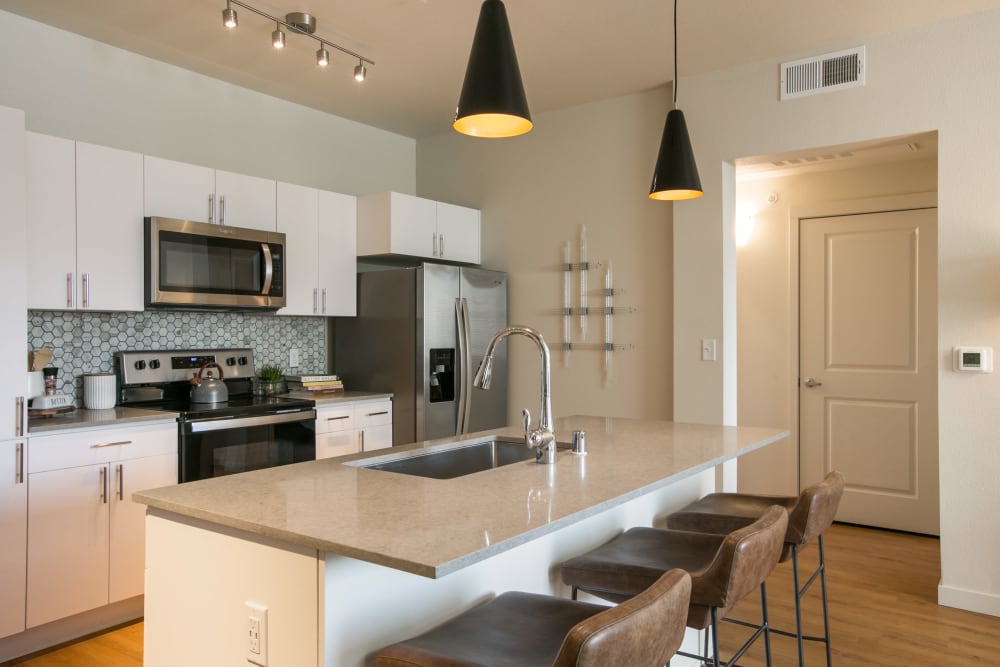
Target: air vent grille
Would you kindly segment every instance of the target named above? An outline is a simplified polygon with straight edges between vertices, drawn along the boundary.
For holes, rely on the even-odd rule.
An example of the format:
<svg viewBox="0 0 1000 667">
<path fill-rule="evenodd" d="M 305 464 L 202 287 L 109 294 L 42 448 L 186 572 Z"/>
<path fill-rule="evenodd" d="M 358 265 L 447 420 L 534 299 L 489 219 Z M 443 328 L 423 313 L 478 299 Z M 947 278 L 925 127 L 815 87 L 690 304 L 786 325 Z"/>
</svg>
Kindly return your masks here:
<svg viewBox="0 0 1000 667">
<path fill-rule="evenodd" d="M 795 98 L 825 92 L 863 86 L 865 82 L 865 46 L 781 64 L 781 100 Z"/>
</svg>

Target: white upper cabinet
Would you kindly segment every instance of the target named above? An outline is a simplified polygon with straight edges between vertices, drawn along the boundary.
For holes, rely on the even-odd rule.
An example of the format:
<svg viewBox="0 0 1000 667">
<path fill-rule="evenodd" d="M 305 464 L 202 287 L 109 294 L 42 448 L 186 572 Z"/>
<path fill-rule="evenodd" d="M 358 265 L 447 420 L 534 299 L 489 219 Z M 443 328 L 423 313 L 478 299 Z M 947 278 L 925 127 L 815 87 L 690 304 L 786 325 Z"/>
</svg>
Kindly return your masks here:
<svg viewBox="0 0 1000 667">
<path fill-rule="evenodd" d="M 27 307 L 33 309 L 57 310 L 82 309 L 113 311 L 143 311 L 143 209 L 142 154 L 28 132 L 26 136 L 26 188 L 28 229 L 27 246 L 28 265 Z"/>
<path fill-rule="evenodd" d="M 27 315 L 25 295 L 26 286 L 25 220 L 25 133 L 23 112 L 0 106 L 0 200 L 3 206 L 0 249 L 0 281 L 3 285 L 4 322 L 0 329 L 0 364 L 7 369 L 12 380 L 0 384 L 0 440 L 23 437 L 27 434 L 26 415 L 26 369 Z"/>
<path fill-rule="evenodd" d="M 276 184 L 274 180 L 251 176 L 150 156 L 144 156 L 144 184 L 145 190 L 144 215 L 174 218 L 269 231 L 276 230 Z"/>
<path fill-rule="evenodd" d="M 480 262 L 480 214 L 478 210 L 435 201 L 395 192 L 383 192 L 358 198 L 358 256 L 389 255 L 403 255 L 476 264 Z"/>
<path fill-rule="evenodd" d="M 278 231 L 286 235 L 285 266 L 286 307 L 277 312 L 283 315 L 352 316 L 356 314 L 356 197 L 302 186 L 278 182 L 277 187 Z"/>
</svg>

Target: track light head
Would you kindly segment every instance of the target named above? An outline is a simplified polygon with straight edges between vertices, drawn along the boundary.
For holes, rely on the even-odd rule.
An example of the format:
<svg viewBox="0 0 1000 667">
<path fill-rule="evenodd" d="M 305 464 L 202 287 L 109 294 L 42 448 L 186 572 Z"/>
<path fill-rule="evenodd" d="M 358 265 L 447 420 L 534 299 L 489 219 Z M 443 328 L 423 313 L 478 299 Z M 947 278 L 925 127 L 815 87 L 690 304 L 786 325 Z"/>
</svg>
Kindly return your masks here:
<svg viewBox="0 0 1000 667">
<path fill-rule="evenodd" d="M 359 61 L 359 64 L 355 66 L 354 71 L 354 79 L 359 82 L 363 82 L 365 80 L 367 71 L 365 66 L 364 66 L 363 62 Z"/>
<path fill-rule="evenodd" d="M 316 53 L 317 65 L 325 67 L 329 65 L 329 52 L 321 44 L 321 46 Z"/>
<path fill-rule="evenodd" d="M 236 11 L 231 8 L 227 2 L 227 8 L 223 10 L 222 14 L 224 27 L 231 29 L 238 27 L 238 17 Z"/>
<path fill-rule="evenodd" d="M 280 29 L 280 25 L 276 24 L 276 30 L 272 32 L 272 44 L 275 49 L 283 49 L 285 46 L 285 33 Z"/>
</svg>

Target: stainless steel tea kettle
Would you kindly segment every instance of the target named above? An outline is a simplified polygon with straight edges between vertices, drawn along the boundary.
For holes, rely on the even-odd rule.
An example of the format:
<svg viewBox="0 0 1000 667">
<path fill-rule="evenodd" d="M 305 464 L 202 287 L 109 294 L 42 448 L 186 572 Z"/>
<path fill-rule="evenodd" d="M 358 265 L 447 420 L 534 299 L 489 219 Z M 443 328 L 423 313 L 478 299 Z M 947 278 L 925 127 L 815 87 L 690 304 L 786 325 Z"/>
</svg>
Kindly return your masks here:
<svg viewBox="0 0 1000 667">
<path fill-rule="evenodd" d="M 216 363 L 211 362 L 203 365 L 199 370 L 198 374 L 190 380 L 192 386 L 190 397 L 191 403 L 218 403 L 228 401 L 228 389 L 223 379 L 223 368 Z M 219 373 L 219 378 L 214 377 L 211 370 L 205 371 L 211 367 L 215 367 Z"/>
</svg>

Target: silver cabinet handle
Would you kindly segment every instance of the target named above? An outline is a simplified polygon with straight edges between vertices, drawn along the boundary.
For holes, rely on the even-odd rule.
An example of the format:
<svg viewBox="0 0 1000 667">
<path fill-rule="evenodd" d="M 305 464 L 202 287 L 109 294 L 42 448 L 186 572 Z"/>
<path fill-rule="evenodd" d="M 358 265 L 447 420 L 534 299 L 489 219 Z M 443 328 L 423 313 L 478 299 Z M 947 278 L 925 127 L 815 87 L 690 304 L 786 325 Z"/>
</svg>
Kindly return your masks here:
<svg viewBox="0 0 1000 667">
<path fill-rule="evenodd" d="M 123 500 L 124 485 L 123 478 L 123 464 L 119 464 L 116 466 L 117 486 L 117 496 L 119 501 Z"/>
<path fill-rule="evenodd" d="M 208 220 L 209 224 L 215 224 L 215 198 L 214 193 L 209 193 L 208 197 L 209 207 L 209 211 Z"/>
<path fill-rule="evenodd" d="M 341 415 L 343 416 L 339 416 L 327 418 L 327 421 L 331 421 L 347 419 L 350 418 L 350 415 Z"/>
<path fill-rule="evenodd" d="M 443 258 L 445 255 L 445 237 L 443 233 L 438 233 L 439 241 L 439 257 Z"/>
<path fill-rule="evenodd" d="M 16 443 L 15 479 L 15 484 L 23 484 L 25 480 L 24 475 L 24 443 Z"/>
<path fill-rule="evenodd" d="M 386 411 L 382 411 L 370 413 L 367 413 L 366 417 L 367 416 L 369 417 L 383 415 L 389 414 L 388 413 L 387 409 Z"/>
<path fill-rule="evenodd" d="M 318 313 L 318 288 L 313 287 L 313 313 L 316 314 Z"/>
<path fill-rule="evenodd" d="M 108 489 L 107 484 L 108 469 L 106 465 L 100 468 L 100 497 L 103 504 L 107 504 L 108 500 L 107 493 Z"/>
<path fill-rule="evenodd" d="M 73 306 L 74 289 L 73 282 L 74 273 L 66 273 L 66 304 L 67 308 L 72 308 Z"/>
<path fill-rule="evenodd" d="M 25 404 L 25 398 L 22 396 L 18 396 L 15 401 L 15 407 L 16 411 L 15 420 L 15 437 L 23 437 L 25 434 L 25 427 L 24 422 L 25 412 L 24 408 Z"/>
<path fill-rule="evenodd" d="M 132 441 L 118 441 L 116 442 L 112 442 L 92 445 L 89 447 L 94 449 L 118 446 L 122 446 L 132 444 Z"/>
<path fill-rule="evenodd" d="M 803 385 L 808 388 L 812 388 L 822 386 L 823 383 L 814 379 L 810 377 L 803 378 Z"/>
<path fill-rule="evenodd" d="M 83 303 L 83 308 L 90 308 L 90 303 L 89 293 L 90 285 L 89 272 L 87 272 L 82 275 Z"/>
<path fill-rule="evenodd" d="M 438 255 L 438 236 L 435 231 L 432 235 L 432 256 L 437 257 Z"/>
<path fill-rule="evenodd" d="M 365 433 L 362 429 L 359 433 L 360 437 L 360 448 L 363 453 L 365 450 Z"/>
<path fill-rule="evenodd" d="M 322 314 L 327 314 L 327 288 L 322 288 L 322 311 L 321 309 Z"/>
<path fill-rule="evenodd" d="M 219 225 L 225 225 L 225 196 L 220 194 L 219 199 Z"/>
</svg>

